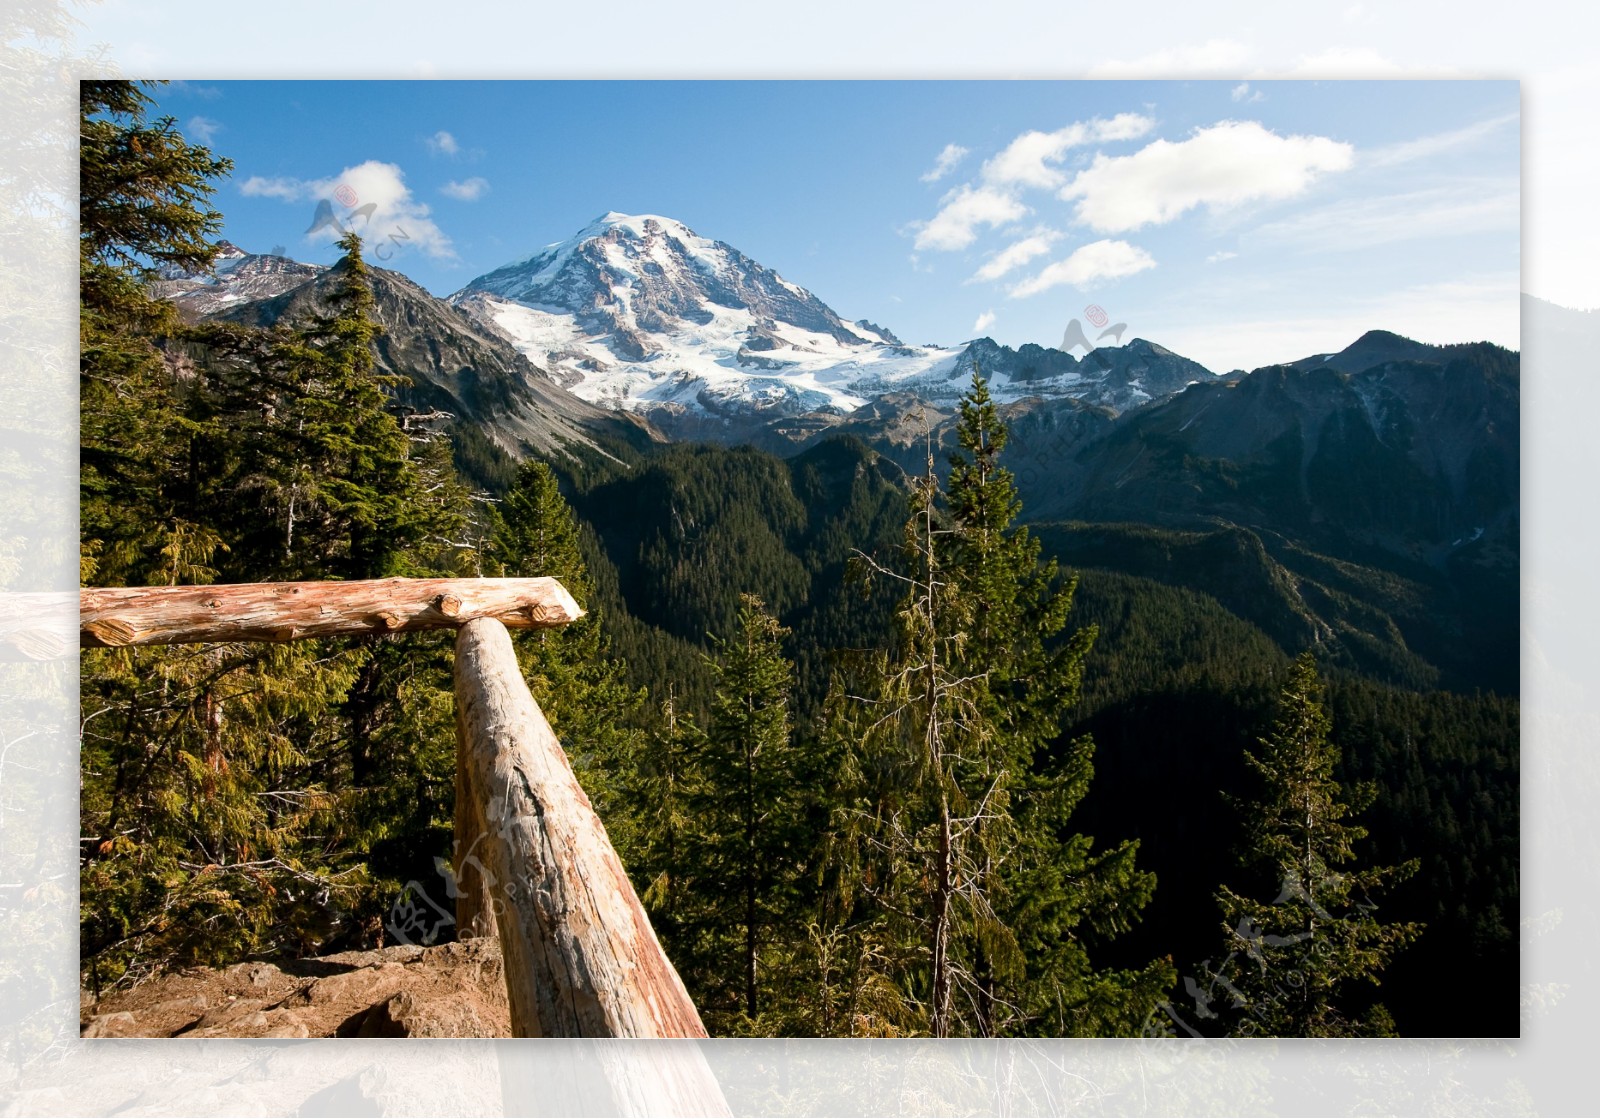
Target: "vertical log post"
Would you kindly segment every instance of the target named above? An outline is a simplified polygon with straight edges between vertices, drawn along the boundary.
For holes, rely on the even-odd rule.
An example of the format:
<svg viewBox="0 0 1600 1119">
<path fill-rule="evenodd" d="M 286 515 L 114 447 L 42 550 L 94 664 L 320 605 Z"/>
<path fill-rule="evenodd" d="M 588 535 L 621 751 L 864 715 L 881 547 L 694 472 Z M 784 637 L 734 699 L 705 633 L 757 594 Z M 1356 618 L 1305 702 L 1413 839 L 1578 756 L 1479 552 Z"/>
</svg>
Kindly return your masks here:
<svg viewBox="0 0 1600 1119">
<path fill-rule="evenodd" d="M 465 792 L 481 812 L 483 840 L 475 847 L 492 877 L 486 890 L 496 905 L 514 1035 L 521 1037 L 705 1038 L 706 1032 L 682 982 L 662 948 L 608 838 L 556 738 L 522 678 L 507 628 L 493 618 L 478 618 L 460 627 L 456 643 L 455 684 L 460 723 Z"/>
<path fill-rule="evenodd" d="M 469 774 L 470 741 L 461 706 L 458 702 L 456 716 L 457 748 L 455 777 L 454 872 L 457 893 L 455 916 L 459 938 L 490 937 L 497 935 L 496 917 L 487 862 L 489 837 L 483 823 L 482 800 L 471 784 Z"/>
</svg>

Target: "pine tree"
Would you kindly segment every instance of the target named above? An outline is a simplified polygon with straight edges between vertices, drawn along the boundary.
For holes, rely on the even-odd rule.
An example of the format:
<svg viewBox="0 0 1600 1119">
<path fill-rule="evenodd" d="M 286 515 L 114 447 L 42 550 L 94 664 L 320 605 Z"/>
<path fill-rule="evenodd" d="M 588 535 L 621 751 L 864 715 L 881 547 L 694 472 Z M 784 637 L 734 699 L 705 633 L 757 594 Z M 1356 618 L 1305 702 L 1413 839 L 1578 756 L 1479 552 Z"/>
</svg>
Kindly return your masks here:
<svg viewBox="0 0 1600 1119">
<path fill-rule="evenodd" d="M 687 960 L 688 954 L 677 950 L 693 946 L 686 932 L 693 898 L 683 885 L 689 869 L 688 837 L 693 829 L 691 780 L 693 759 L 702 752 L 701 732 L 692 718 L 681 711 L 675 687 L 669 680 L 655 720 L 644 739 L 642 752 L 635 764 L 627 768 L 623 797 L 637 837 L 626 864 L 656 929 L 674 960 Z"/>
<path fill-rule="evenodd" d="M 169 121 L 145 124 L 146 95 L 123 83 L 85 83 L 83 134 L 83 564 L 84 579 L 100 583 L 179 583 L 452 571 L 470 559 L 459 538 L 463 491 L 431 446 L 417 448 L 390 412 L 385 381 L 373 372 L 370 288 L 353 241 L 337 271 L 332 315 L 271 330 L 186 325 L 144 289 L 153 264 L 200 272 L 210 265 L 217 215 L 205 207 L 206 177 L 227 167 L 180 137 Z M 414 638 L 400 642 L 356 641 L 87 651 L 83 666 L 81 948 L 88 980 L 128 983 L 168 965 L 235 960 L 249 952 L 305 952 L 371 934 L 393 889 L 448 846 L 453 737 L 447 640 Z"/>
<path fill-rule="evenodd" d="M 428 537 L 428 504 L 418 501 L 421 492 L 410 441 L 393 411 L 388 392 L 397 379 L 377 372 L 374 343 L 379 331 L 374 315 L 374 295 L 359 236 L 348 232 L 338 243 L 345 253 L 337 263 L 327 311 L 297 326 L 290 358 L 294 380 L 279 427 L 289 475 L 282 489 L 281 507 L 285 564 L 300 577 L 374 578 L 416 572 L 409 555 Z"/>
<path fill-rule="evenodd" d="M 854 873 L 899 957 L 892 966 L 926 1008 L 926 1028 L 937 1037 L 959 1033 L 1133 1033 L 1176 976 L 1165 960 L 1128 973 L 1095 971 L 1084 942 L 1125 932 L 1152 895 L 1154 877 L 1136 866 L 1136 841 L 1100 851 L 1069 825 L 1092 777 L 1093 744 L 1084 738 L 1056 747 L 1076 699 L 1094 629 L 1063 635 L 1076 583 L 1040 559 L 1040 543 L 1014 523 L 1020 508 L 1011 474 L 998 463 L 1007 433 L 981 376 L 962 404 L 948 497 L 942 492 L 931 461 L 913 489 L 900 570 L 868 561 L 866 567 L 904 588 L 893 636 L 876 672 L 856 681 L 864 706 L 831 704 L 835 723 L 855 724 L 867 822 L 859 830 L 860 867 Z M 914 930 L 923 947 L 914 952 L 904 933 Z"/>
<path fill-rule="evenodd" d="M 105 585 L 206 581 L 220 540 L 201 525 L 187 488 L 187 457 L 193 429 L 184 416 L 181 388 L 163 359 L 161 345 L 183 328 L 171 305 L 151 298 L 144 285 L 158 267 L 204 272 L 212 266 L 221 216 L 208 205 L 213 179 L 228 172 L 232 164 L 183 139 L 170 117 L 148 120 L 151 99 L 140 82 L 85 81 L 80 92 L 80 322 L 81 567 L 84 578 Z"/>
<path fill-rule="evenodd" d="M 622 664 L 610 657 L 582 545 L 579 525 L 549 464 L 531 458 L 522 464 L 494 522 L 492 549 L 500 571 L 508 577 L 556 577 L 588 614 L 565 627 L 516 633 L 514 640 L 520 665 L 534 695 L 564 745 L 617 850 L 627 859 L 636 845 L 638 829 L 627 792 L 644 738 L 639 726 L 644 693 L 625 684 Z"/>
<path fill-rule="evenodd" d="M 971 602 L 962 596 L 942 564 L 941 538 L 950 532 L 939 511 L 941 492 L 930 451 L 926 473 L 913 481 L 903 546 L 904 572 L 865 560 L 871 574 L 895 580 L 904 588 L 890 651 L 878 655 L 876 672 L 867 678 L 860 752 L 869 820 L 860 833 L 869 852 L 863 859 L 861 881 L 899 946 L 901 980 L 924 1009 L 927 1031 L 939 1038 L 957 1033 L 956 987 L 972 985 L 969 964 L 953 952 L 957 924 L 992 930 L 995 918 L 977 872 L 981 854 L 973 838 L 980 822 L 1001 827 L 1005 817 L 1004 793 L 983 761 L 991 747 L 992 727 L 982 716 L 982 679 L 962 674 L 962 654 L 971 622 Z"/>
<path fill-rule="evenodd" d="M 1417 860 L 1390 867 L 1358 868 L 1356 846 L 1367 830 L 1347 819 L 1375 799 L 1375 786 L 1358 786 L 1347 796 L 1335 776 L 1339 758 L 1313 654 L 1309 650 L 1296 659 L 1283 686 L 1273 728 L 1245 758 L 1260 781 L 1260 792 L 1251 799 L 1233 801 L 1247 821 L 1243 868 L 1258 871 L 1277 895 L 1265 903 L 1223 886 L 1216 897 L 1223 912 L 1228 954 L 1221 965 L 1208 971 L 1211 996 L 1223 1005 L 1216 1011 L 1197 998 L 1197 1010 L 1218 1017 L 1235 1032 L 1283 1036 L 1352 1036 L 1392 1034 L 1393 1022 L 1379 1003 L 1359 1015 L 1352 1013 L 1350 999 L 1365 993 L 1355 988 L 1375 986 L 1394 955 L 1421 935 L 1420 923 L 1379 921 L 1374 897 L 1382 887 L 1416 872 Z"/>
<path fill-rule="evenodd" d="M 738 974 L 737 982 L 712 983 L 730 994 L 713 1000 L 741 1007 L 749 1029 L 764 1009 L 763 993 L 771 988 L 774 950 L 793 935 L 803 851 L 809 839 L 806 809 L 810 773 L 791 732 L 789 708 L 794 669 L 782 652 L 787 633 L 756 596 L 743 594 L 734 635 L 716 640 L 711 661 L 717 685 L 710 720 L 692 761 L 694 772 L 689 837 L 695 877 L 688 887 L 696 894 L 708 973 L 723 976 Z"/>
<path fill-rule="evenodd" d="M 1098 975 L 1091 969 L 1082 941 L 1084 933 L 1105 938 L 1127 930 L 1154 892 L 1154 875 L 1136 868 L 1137 840 L 1096 854 L 1089 839 L 1070 832 L 1070 817 L 1092 780 L 1093 742 L 1072 741 L 1059 762 L 1049 756 L 1078 701 L 1084 665 L 1098 631 L 1091 625 L 1063 638 L 1078 580 L 1062 578 L 1055 561 L 1041 561 L 1041 543 L 1015 521 L 1022 510 L 1012 473 L 999 463 L 1009 435 L 983 377 L 975 369 L 971 389 L 961 400 L 949 485 L 950 531 L 939 541 L 950 581 L 970 612 L 969 632 L 960 649 L 959 674 L 974 681 L 978 711 L 989 732 L 977 767 L 997 810 L 974 823 L 975 890 L 988 899 L 992 919 L 973 928 L 971 938 L 976 1030 L 984 1035 L 1022 1028 L 1051 1032 L 1125 1032 L 1141 1019 L 1173 978 L 1169 965 L 1157 961 L 1135 973 Z"/>
</svg>

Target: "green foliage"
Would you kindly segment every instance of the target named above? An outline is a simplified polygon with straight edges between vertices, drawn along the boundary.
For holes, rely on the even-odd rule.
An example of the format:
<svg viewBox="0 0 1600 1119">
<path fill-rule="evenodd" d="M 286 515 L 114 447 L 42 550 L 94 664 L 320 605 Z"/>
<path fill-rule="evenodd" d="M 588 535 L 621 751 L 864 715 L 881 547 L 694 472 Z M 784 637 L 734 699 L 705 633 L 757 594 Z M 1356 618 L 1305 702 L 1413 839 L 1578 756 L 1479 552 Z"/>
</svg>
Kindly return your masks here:
<svg viewBox="0 0 1600 1119">
<path fill-rule="evenodd" d="M 207 205 L 213 177 L 226 173 L 230 164 L 182 138 L 170 118 L 148 121 L 149 96 L 135 82 L 93 81 L 81 83 L 80 126 L 80 401 L 82 572 L 103 584 L 186 582 L 207 575 L 205 560 L 219 544 L 183 505 L 184 453 L 190 428 L 182 407 L 182 389 L 167 372 L 158 344 L 181 328 L 175 310 L 145 293 L 144 282 L 159 265 L 203 271 L 211 266 L 214 249 L 207 239 L 219 229 L 221 217 Z"/>
<path fill-rule="evenodd" d="M 791 731 L 789 702 L 794 669 L 781 650 L 786 631 L 754 595 L 744 595 L 734 635 L 716 641 L 711 663 L 717 686 L 706 731 L 691 740 L 686 873 L 681 885 L 694 899 L 697 951 L 686 962 L 704 974 L 702 1010 L 714 1023 L 735 1018 L 735 1028 L 751 1029 L 774 997 L 774 973 L 802 915 L 800 880 L 813 838 L 808 812 L 817 775 Z"/>
<path fill-rule="evenodd" d="M 1497 636 L 1516 620 L 1502 593 L 1515 559 L 1486 546 L 1463 548 L 1448 568 L 1223 524 L 1199 530 L 1079 523 L 1024 526 L 999 413 L 980 378 L 962 407 L 947 493 L 930 473 L 915 482 L 857 440 L 828 439 L 787 461 L 753 449 L 610 443 L 519 466 L 477 429 L 409 430 L 395 401 L 408 387 L 379 374 L 371 281 L 354 238 L 311 314 L 267 328 L 185 323 L 144 289 L 152 267 L 207 268 L 219 219 L 205 201 L 226 163 L 147 116 L 148 94 L 129 83 L 84 83 L 81 565 L 85 582 L 104 585 L 438 574 L 555 575 L 590 613 L 562 630 L 518 633 L 517 655 L 683 976 L 716 1032 L 763 1034 L 1136 1033 L 1161 999 L 1186 999 L 1164 957 L 1195 960 L 1217 944 L 1211 883 L 1233 881 L 1229 935 L 1246 919 L 1267 972 L 1245 949 L 1205 980 L 1226 1005 L 1230 983 L 1275 1031 L 1448 1033 L 1470 1012 L 1492 1033 L 1516 1029 L 1517 702 L 1503 696 L 1405 690 L 1516 682 Z M 448 635 L 85 653 L 82 661 L 82 961 L 90 985 L 132 982 L 162 967 L 375 943 L 398 893 L 430 888 L 451 842 L 454 742 Z M 1291 438 L 1245 472 L 1202 461 L 1183 467 L 1209 494 L 1245 494 L 1262 509 L 1301 500 L 1276 463 L 1300 460 Z M 1261 788 L 1255 879 L 1228 864 L 1220 789 L 1238 790 Z M 1334 674 L 1324 700 L 1309 669 L 1296 668 L 1277 728 L 1249 754 L 1291 655 L 1321 641 Z M 1322 968 L 1293 999 L 1262 978 L 1312 922 Z M 1311 471 L 1343 517 L 1405 521 L 1401 507 L 1368 508 L 1340 474 Z M 1471 500 L 1495 508 L 1515 481 L 1495 458 L 1471 466 Z M 1294 813 L 1315 801 L 1321 827 L 1285 893 L 1284 860 L 1301 859 Z M 1428 951 L 1393 955 L 1425 919 Z M 1361 907 L 1382 880 L 1386 925 Z M 1415 875 L 1361 871 L 1355 852 Z M 1383 971 L 1386 1019 L 1364 981 Z M 1067 578 L 1045 554 L 1071 556 L 1078 574 Z M 1343 806 L 1366 806 L 1364 838 Z M 878 577 L 847 579 L 851 558 Z M 1344 750 L 1326 742 L 1330 710 Z"/>
<path fill-rule="evenodd" d="M 492 553 L 497 570 L 508 577 L 557 577 L 588 614 L 565 627 L 518 632 L 513 639 L 520 666 L 534 696 L 565 746 L 590 798 L 607 822 L 613 843 L 625 854 L 633 850 L 635 827 L 618 805 L 635 757 L 641 747 L 640 712 L 646 693 L 626 683 L 622 664 L 610 657 L 601 628 L 602 609 L 597 606 L 576 518 L 560 491 L 557 478 L 547 463 L 533 458 L 522 464 L 495 517 Z"/>
<path fill-rule="evenodd" d="M 1260 792 L 1240 805 L 1245 819 L 1244 864 L 1277 884 L 1277 894 L 1270 902 L 1223 887 L 1219 893 L 1229 954 L 1208 976 L 1227 991 L 1225 1019 L 1235 1030 L 1277 1036 L 1380 1036 L 1394 1033 L 1393 1018 L 1378 1004 L 1358 1016 L 1347 1006 L 1352 984 L 1375 984 L 1396 953 L 1421 935 L 1420 923 L 1379 921 L 1374 896 L 1388 883 L 1411 876 L 1419 869 L 1416 859 L 1391 867 L 1357 867 L 1356 843 L 1366 837 L 1366 829 L 1346 819 L 1376 797 L 1374 786 L 1356 786 L 1348 802 L 1335 773 L 1339 750 L 1328 738 L 1332 729 L 1314 659 L 1309 652 L 1296 659 L 1280 694 L 1279 709 L 1271 731 L 1245 759 L 1259 779 Z"/>
<path fill-rule="evenodd" d="M 216 215 L 203 207 L 208 181 L 227 166 L 185 143 L 168 122 L 145 125 L 143 92 L 122 83 L 86 83 L 84 101 L 82 568 L 85 580 L 105 585 L 459 573 L 476 568 L 483 519 L 454 475 L 447 442 L 403 430 L 372 362 L 371 292 L 358 240 L 347 240 L 331 314 L 266 332 L 219 326 L 188 327 L 144 292 L 148 261 L 200 270 L 210 265 Z M 81 961 L 90 985 L 134 981 L 161 968 L 273 952 L 299 953 L 379 939 L 387 901 L 407 878 L 425 877 L 448 844 L 454 751 L 448 640 L 375 639 L 86 652 L 82 662 Z"/>
<path fill-rule="evenodd" d="M 1154 876 L 1135 867 L 1136 841 L 1099 852 L 1069 824 L 1092 779 L 1093 743 L 1079 738 L 1064 755 L 1050 753 L 1077 699 L 1093 629 L 1062 637 L 1076 584 L 1039 559 L 1040 543 L 1014 522 L 1020 508 L 1011 474 L 997 462 L 1007 435 L 980 376 L 962 406 L 947 503 L 932 466 L 914 483 L 901 567 L 891 569 L 868 560 L 872 572 L 905 588 L 889 647 L 847 683 L 859 701 L 830 703 L 836 738 L 852 743 L 862 778 L 842 827 L 850 875 L 865 898 L 830 933 L 866 925 L 885 946 L 882 964 L 924 1016 L 921 1027 L 934 1034 L 1133 1032 L 1174 976 L 1160 961 L 1121 974 L 1093 970 L 1082 936 L 1125 932 L 1152 895 Z"/>
</svg>

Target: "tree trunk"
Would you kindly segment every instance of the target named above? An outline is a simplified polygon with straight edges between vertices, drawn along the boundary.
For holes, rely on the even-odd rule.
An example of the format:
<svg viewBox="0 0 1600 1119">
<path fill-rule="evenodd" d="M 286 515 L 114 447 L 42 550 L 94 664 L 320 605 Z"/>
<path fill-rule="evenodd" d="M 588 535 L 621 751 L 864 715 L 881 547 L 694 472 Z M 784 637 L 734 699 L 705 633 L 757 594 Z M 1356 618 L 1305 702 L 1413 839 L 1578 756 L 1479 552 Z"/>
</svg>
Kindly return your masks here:
<svg viewBox="0 0 1600 1119">
<path fill-rule="evenodd" d="M 504 905 L 498 917 L 514 1034 L 526 1037 L 706 1037 L 697 1011 L 663 950 L 600 822 L 579 785 L 556 738 L 521 677 L 508 631 L 493 619 L 479 619 L 462 626 L 456 644 L 456 693 L 465 734 L 467 785 L 484 809 L 486 864 L 494 879 L 489 894 Z"/>
<path fill-rule="evenodd" d="M 246 641 L 277 641 L 316 637 L 396 632 L 457 627 L 475 618 L 492 618 L 512 628 L 561 626 L 582 617 L 584 612 L 555 578 L 499 579 L 397 578 L 378 580 L 83 589 L 80 593 L 80 646 L 91 647 Z"/>
<path fill-rule="evenodd" d="M 950 936 L 951 868 L 953 857 L 952 826 L 946 795 L 941 791 L 939 823 L 940 828 L 938 861 L 933 909 L 932 946 L 933 965 L 931 1033 L 936 1037 L 950 1036 L 950 1017 L 951 995 L 948 953 Z"/>
</svg>

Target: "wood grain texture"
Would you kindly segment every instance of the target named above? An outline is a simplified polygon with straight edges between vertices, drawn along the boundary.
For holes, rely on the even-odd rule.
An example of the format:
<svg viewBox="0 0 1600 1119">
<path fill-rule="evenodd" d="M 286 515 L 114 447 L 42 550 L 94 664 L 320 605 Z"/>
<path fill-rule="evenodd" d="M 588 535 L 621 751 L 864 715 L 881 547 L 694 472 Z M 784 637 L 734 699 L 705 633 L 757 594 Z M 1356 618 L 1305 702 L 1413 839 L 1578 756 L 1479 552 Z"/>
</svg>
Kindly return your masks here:
<svg viewBox="0 0 1600 1119">
<path fill-rule="evenodd" d="M 378 580 L 83 589 L 80 593 L 80 647 L 92 647 L 249 641 L 282 641 L 302 638 L 454 628 L 474 619 L 491 618 L 511 627 L 546 627 L 564 625 L 585 614 L 557 579 L 544 577 L 499 579 L 399 578 Z"/>
<path fill-rule="evenodd" d="M 453 873 L 455 878 L 456 896 L 455 918 L 459 938 L 496 936 L 497 928 L 493 897 L 490 893 L 492 874 L 486 864 L 489 835 L 484 827 L 481 808 L 482 802 L 471 782 L 468 760 L 468 737 L 459 703 L 456 720 L 457 742 L 457 760 L 455 776 L 454 849 Z"/>
<path fill-rule="evenodd" d="M 490 618 L 464 624 L 456 638 L 456 695 L 465 733 L 467 781 L 482 804 L 492 895 L 496 900 L 514 1033 L 529 1037 L 706 1037 L 704 1028 L 680 978 L 666 956 L 606 834 L 556 738 L 522 679 L 507 629 Z"/>
</svg>

